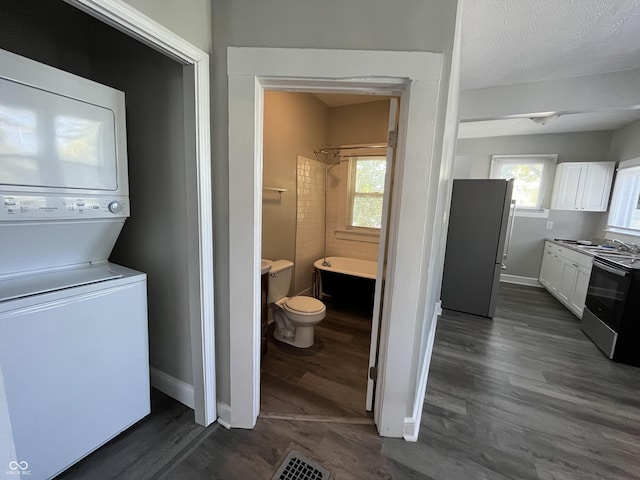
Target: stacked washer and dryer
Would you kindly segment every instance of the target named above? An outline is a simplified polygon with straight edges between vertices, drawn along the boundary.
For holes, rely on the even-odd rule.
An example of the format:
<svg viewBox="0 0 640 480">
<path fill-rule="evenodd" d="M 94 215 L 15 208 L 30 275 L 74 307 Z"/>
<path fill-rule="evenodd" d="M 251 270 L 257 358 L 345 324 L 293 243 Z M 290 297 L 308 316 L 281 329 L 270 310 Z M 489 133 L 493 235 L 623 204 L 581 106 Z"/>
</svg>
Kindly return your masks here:
<svg viewBox="0 0 640 480">
<path fill-rule="evenodd" d="M 147 318 L 146 274 L 107 262 L 129 212 L 124 93 L 7 52 L 0 51 L 0 472 L 45 479 L 53 477 L 149 413 L 150 409 Z"/>
</svg>

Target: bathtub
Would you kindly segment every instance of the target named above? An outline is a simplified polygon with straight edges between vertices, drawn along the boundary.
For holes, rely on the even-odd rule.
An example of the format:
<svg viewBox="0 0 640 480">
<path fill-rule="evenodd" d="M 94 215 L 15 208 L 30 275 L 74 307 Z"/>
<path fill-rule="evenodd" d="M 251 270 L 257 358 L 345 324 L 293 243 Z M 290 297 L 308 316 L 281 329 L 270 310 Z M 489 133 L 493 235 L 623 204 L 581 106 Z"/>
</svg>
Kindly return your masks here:
<svg viewBox="0 0 640 480">
<path fill-rule="evenodd" d="M 370 316 L 373 308 L 374 293 L 377 270 L 377 262 L 343 257 L 326 257 L 326 261 L 331 265 L 323 265 L 325 258 L 319 259 L 313 263 L 317 273 L 316 280 L 316 296 L 323 300 L 330 299 L 335 306 L 355 308 Z"/>
</svg>

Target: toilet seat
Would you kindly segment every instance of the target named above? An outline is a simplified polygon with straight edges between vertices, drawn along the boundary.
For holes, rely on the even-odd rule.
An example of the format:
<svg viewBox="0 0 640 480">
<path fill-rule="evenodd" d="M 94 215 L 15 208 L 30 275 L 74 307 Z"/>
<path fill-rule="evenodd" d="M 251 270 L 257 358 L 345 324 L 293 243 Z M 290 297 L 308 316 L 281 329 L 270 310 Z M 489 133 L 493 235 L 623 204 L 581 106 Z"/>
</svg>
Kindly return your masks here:
<svg viewBox="0 0 640 480">
<path fill-rule="evenodd" d="M 299 315 L 314 315 L 322 312 L 326 310 L 325 305 L 320 301 L 312 297 L 304 296 L 297 296 L 289 298 L 282 306 L 285 310 L 291 313 Z"/>
</svg>

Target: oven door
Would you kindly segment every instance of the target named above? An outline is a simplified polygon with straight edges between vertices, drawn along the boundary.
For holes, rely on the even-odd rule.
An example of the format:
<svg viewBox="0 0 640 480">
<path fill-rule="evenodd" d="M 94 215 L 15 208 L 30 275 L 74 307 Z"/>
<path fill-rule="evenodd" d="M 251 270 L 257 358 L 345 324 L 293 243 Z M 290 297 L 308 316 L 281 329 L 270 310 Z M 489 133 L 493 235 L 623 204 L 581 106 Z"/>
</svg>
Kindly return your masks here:
<svg viewBox="0 0 640 480">
<path fill-rule="evenodd" d="M 618 332 L 620 327 L 631 282 L 631 279 L 627 271 L 602 263 L 596 257 L 593 264 L 585 305 L 594 315 L 614 331 Z"/>
</svg>

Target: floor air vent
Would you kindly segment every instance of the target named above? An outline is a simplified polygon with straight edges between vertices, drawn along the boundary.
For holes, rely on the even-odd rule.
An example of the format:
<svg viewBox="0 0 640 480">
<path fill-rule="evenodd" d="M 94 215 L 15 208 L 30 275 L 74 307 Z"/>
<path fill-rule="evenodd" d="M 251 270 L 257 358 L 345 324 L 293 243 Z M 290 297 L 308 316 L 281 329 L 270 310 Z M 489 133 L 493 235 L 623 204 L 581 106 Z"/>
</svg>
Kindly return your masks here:
<svg viewBox="0 0 640 480">
<path fill-rule="evenodd" d="M 271 480 L 329 480 L 331 475 L 328 470 L 316 463 L 311 461 L 302 454 L 295 450 L 291 450 L 274 475 Z"/>
</svg>

